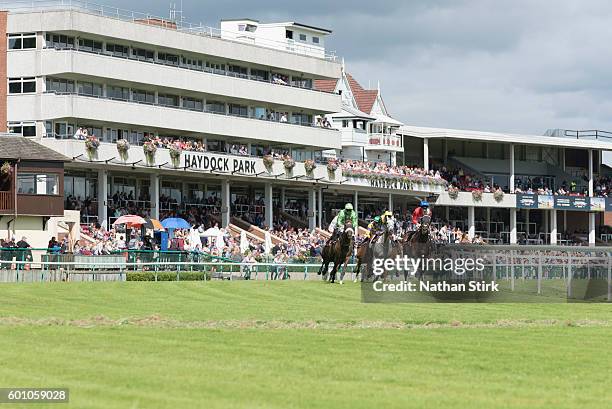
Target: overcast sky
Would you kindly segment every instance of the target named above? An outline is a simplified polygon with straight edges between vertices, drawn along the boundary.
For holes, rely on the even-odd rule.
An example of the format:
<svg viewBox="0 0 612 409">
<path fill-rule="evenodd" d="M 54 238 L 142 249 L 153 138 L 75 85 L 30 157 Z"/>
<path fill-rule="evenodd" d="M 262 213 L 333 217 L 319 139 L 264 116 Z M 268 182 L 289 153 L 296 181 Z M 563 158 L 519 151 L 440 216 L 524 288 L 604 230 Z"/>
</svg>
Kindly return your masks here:
<svg viewBox="0 0 612 409">
<path fill-rule="evenodd" d="M 249 1 L 204 1 L 183 0 L 183 8 L 185 20 L 219 27 L 219 19 L 250 17 L 264 22 L 290 20 L 334 30 L 327 42 L 327 48 L 345 58 L 347 69 L 365 86 L 380 81 L 383 97 L 391 115 L 407 124 L 415 125 L 542 134 L 549 128 L 612 130 L 612 3 L 607 1 L 465 0 L 444 1 L 440 0 L 415 1 L 361 0 L 342 1 L 312 0 L 305 2 L 267 0 Z M 168 16 L 169 2 L 157 0 L 134 0 L 129 2 L 109 0 L 103 3 Z"/>
</svg>

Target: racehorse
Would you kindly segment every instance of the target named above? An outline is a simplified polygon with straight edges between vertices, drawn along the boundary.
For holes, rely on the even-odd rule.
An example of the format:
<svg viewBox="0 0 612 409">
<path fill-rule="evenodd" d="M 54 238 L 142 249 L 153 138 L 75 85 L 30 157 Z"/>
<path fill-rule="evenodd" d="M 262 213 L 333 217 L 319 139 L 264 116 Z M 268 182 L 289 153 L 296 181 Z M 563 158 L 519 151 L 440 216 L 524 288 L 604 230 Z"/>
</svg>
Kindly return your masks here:
<svg viewBox="0 0 612 409">
<path fill-rule="evenodd" d="M 322 264 L 318 273 L 319 275 L 323 274 L 325 276 L 328 272 L 328 267 L 330 262 L 334 263 L 330 276 L 331 283 L 335 283 L 336 274 L 340 266 L 344 264 L 344 270 L 346 269 L 346 265 L 354 247 L 354 230 L 351 220 L 346 220 L 343 231 L 338 239 L 334 241 L 331 240 L 327 242 L 322 251 Z M 344 276 L 343 272 L 342 277 Z"/>
<path fill-rule="evenodd" d="M 407 236 L 404 242 L 404 254 L 411 258 L 416 259 L 423 257 L 427 258 L 432 249 L 432 241 L 430 235 L 430 230 L 431 216 L 426 215 L 421 217 L 418 229 Z M 414 273 L 417 277 L 421 280 L 424 274 L 421 270 Z M 407 280 L 408 276 L 408 271 L 404 270 L 404 279 Z"/>
<path fill-rule="evenodd" d="M 375 234 L 372 239 L 361 244 L 357 250 L 356 254 L 357 262 L 355 277 L 355 283 L 361 269 L 362 264 L 366 264 L 366 273 L 362 274 L 361 281 L 367 280 L 371 277 L 373 264 L 376 259 L 394 258 L 399 255 L 400 257 L 404 254 L 401 244 L 393 241 L 394 221 L 392 218 L 387 218 L 382 234 Z"/>
</svg>

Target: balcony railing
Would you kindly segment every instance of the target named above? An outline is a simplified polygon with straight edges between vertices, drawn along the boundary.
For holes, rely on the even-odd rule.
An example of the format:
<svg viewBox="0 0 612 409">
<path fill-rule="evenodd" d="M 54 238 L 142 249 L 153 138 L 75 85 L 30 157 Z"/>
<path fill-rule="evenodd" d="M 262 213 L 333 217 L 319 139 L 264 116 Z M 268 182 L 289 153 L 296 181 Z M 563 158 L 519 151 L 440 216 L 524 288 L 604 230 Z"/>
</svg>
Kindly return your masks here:
<svg viewBox="0 0 612 409">
<path fill-rule="evenodd" d="M 14 208 L 14 199 L 13 192 L 11 191 L 0 191 L 0 211 L 4 211 L 13 210 Z"/>
<path fill-rule="evenodd" d="M 369 145 L 377 145 L 393 147 L 400 148 L 402 147 L 402 138 L 396 135 L 384 134 L 371 134 L 369 140 Z"/>
<path fill-rule="evenodd" d="M 319 126 L 313 122 L 312 123 L 302 122 L 294 122 L 287 120 L 283 121 L 279 119 L 258 118 L 247 115 L 233 114 L 230 112 L 222 112 L 215 110 L 208 110 L 205 106 L 202 110 L 166 104 L 152 103 L 127 99 L 96 95 L 86 94 L 75 92 L 44 91 L 44 94 L 54 94 L 60 96 L 65 95 L 69 95 L 81 97 L 101 99 L 108 100 L 145 105 L 176 109 L 194 112 L 199 112 L 227 116 L 237 117 L 259 121 L 275 122 L 287 125 L 301 126 L 336 131 L 336 129 L 323 127 Z"/>
<path fill-rule="evenodd" d="M 86 50 L 76 47 L 69 47 L 49 47 L 44 49 L 52 49 L 58 51 L 73 51 L 121 59 L 153 64 L 170 67 L 218 75 L 231 77 L 266 83 L 278 86 L 296 88 L 311 91 L 329 94 L 333 94 L 333 92 L 320 90 L 313 88 L 305 87 L 288 83 L 284 84 L 281 83 L 277 80 L 275 81 L 270 74 L 270 79 L 263 79 L 256 76 L 237 73 L 231 71 L 218 69 L 209 67 L 195 67 L 182 64 L 175 64 L 159 61 L 119 55 L 110 52 Z"/>
<path fill-rule="evenodd" d="M 143 24 L 188 34 L 220 39 L 224 41 L 250 45 L 256 47 L 272 49 L 284 52 L 337 62 L 337 57 L 334 52 L 327 52 L 319 47 L 308 46 L 292 47 L 287 41 L 277 41 L 258 37 L 255 44 L 233 39 L 237 33 L 225 31 L 215 28 L 205 26 L 201 23 L 195 24 L 180 20 L 171 20 L 167 18 L 154 16 L 150 14 L 121 9 L 116 7 L 97 4 L 84 0 L 14 0 L 2 6 L 12 12 L 38 12 L 51 11 L 72 10 L 109 18 L 113 18 L 138 24 Z"/>
</svg>

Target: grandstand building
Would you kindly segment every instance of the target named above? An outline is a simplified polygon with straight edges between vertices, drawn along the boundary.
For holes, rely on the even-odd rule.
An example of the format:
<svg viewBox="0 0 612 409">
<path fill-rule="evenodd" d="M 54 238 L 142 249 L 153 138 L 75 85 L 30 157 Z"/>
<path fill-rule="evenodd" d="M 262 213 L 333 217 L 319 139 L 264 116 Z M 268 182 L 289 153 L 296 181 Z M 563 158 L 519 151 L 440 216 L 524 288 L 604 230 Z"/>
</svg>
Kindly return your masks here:
<svg viewBox="0 0 612 409">
<path fill-rule="evenodd" d="M 243 230 L 261 240 L 262 228 L 281 220 L 297 227 L 324 228 L 347 201 L 355 204 L 362 224 L 382 209 L 390 208 L 404 218 L 421 198 L 433 197 L 437 223 L 449 222 L 474 237 L 478 235 L 493 243 L 541 242 L 563 243 L 572 231 L 590 245 L 605 237 L 605 210 L 612 209 L 606 198 L 597 198 L 597 180 L 607 176 L 607 167 L 602 166 L 602 152 L 612 148 L 604 134 L 553 132 L 547 136 L 515 135 L 414 127 L 390 117 L 379 89 L 365 89 L 345 70 L 344 63 L 324 47 L 331 30 L 295 22 L 265 23 L 250 19 L 222 20 L 220 30 L 89 3 L 53 1 L 15 2 L 0 13 L 0 32 L 6 36 L 0 55 L 0 130 L 24 136 L 70 159 L 65 165 L 63 188 L 65 210 L 81 210 L 81 221 L 109 226 L 124 211 L 160 218 L 179 213 L 200 212 L 237 234 Z M 459 193 L 447 188 L 447 183 L 460 186 Z M 367 161 L 379 163 L 376 169 L 368 168 Z M 567 194 L 551 194 L 565 186 Z M 493 193 L 495 184 L 506 194 Z"/>
</svg>

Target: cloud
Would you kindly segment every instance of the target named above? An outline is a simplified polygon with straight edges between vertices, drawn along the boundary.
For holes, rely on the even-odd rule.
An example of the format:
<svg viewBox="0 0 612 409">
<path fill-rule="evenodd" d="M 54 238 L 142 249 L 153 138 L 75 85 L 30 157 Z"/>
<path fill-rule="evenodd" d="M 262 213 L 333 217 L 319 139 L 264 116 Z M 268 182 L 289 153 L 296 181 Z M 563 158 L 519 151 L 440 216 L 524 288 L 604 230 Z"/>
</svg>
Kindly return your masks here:
<svg viewBox="0 0 612 409">
<path fill-rule="evenodd" d="M 380 80 L 387 107 L 395 117 L 409 124 L 541 134 L 548 128 L 563 127 L 573 129 L 612 129 L 612 76 L 608 72 L 612 62 L 609 46 L 612 42 L 612 3 L 600 0 L 586 2 L 563 0 L 553 2 L 534 0 L 498 1 L 474 0 L 392 1 L 388 0 L 339 2 L 312 0 L 307 3 L 267 0 L 252 2 L 229 0 L 216 3 L 184 0 L 183 7 L 187 20 L 217 26 L 220 18 L 252 17 L 264 21 L 290 20 L 333 29 L 327 45 L 345 59 L 349 71 L 364 85 Z M 130 8 L 162 15 L 168 15 L 167 1 L 131 1 Z"/>
</svg>

